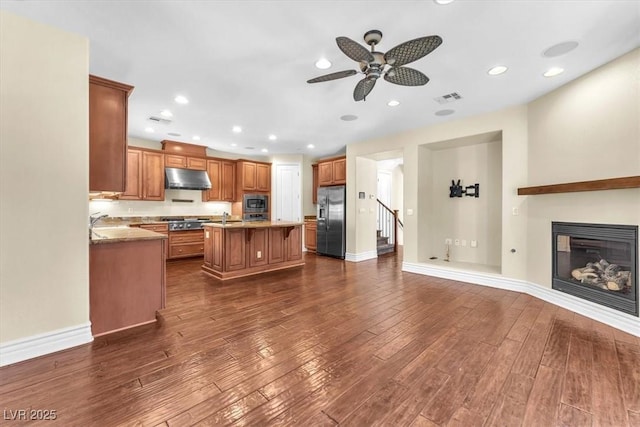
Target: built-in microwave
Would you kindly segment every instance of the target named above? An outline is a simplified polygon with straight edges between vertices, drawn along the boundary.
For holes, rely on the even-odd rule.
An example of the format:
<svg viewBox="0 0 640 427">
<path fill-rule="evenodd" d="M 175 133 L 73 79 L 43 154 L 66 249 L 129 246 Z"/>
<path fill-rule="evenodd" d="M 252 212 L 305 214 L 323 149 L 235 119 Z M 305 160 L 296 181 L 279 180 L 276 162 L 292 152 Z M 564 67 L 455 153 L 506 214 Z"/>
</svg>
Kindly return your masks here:
<svg viewBox="0 0 640 427">
<path fill-rule="evenodd" d="M 243 214 L 250 213 L 268 213 L 269 206 L 268 201 L 269 196 L 261 194 L 245 194 L 243 197 Z"/>
</svg>

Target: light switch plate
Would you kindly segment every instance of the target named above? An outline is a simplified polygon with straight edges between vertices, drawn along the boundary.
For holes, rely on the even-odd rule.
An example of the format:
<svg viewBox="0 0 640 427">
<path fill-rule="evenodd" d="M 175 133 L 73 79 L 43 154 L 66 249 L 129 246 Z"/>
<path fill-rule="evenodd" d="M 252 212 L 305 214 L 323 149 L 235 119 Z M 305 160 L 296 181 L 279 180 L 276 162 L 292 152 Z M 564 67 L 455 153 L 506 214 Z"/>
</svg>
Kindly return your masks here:
<svg viewBox="0 0 640 427">
<path fill-rule="evenodd" d="M 413 215 L 413 209 L 407 209 L 407 212 L 406 210 L 407 215 Z"/>
</svg>

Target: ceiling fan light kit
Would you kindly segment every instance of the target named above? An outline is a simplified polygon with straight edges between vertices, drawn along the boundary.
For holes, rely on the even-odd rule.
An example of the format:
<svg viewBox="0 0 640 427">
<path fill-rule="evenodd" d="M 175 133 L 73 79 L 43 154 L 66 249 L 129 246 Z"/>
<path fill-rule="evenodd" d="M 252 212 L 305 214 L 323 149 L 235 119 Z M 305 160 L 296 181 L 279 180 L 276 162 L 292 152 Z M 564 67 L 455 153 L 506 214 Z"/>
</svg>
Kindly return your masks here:
<svg viewBox="0 0 640 427">
<path fill-rule="evenodd" d="M 375 47 L 382 40 L 382 32 L 378 30 L 370 30 L 363 35 L 365 43 L 370 46 L 371 51 L 351 39 L 342 36 L 336 38 L 336 42 L 341 51 L 351 59 L 359 63 L 360 71 L 352 70 L 341 71 L 321 76 L 308 80 L 307 83 L 316 83 L 329 81 L 351 76 L 360 73 L 365 75 L 356 85 L 353 95 L 355 101 L 364 101 L 374 87 L 378 79 L 382 77 L 387 81 L 394 84 L 406 86 L 422 86 L 429 82 L 429 78 L 420 71 L 403 65 L 413 62 L 427 55 L 437 48 L 442 42 L 441 36 L 435 35 L 423 37 L 404 42 L 385 53 L 376 51 Z"/>
</svg>

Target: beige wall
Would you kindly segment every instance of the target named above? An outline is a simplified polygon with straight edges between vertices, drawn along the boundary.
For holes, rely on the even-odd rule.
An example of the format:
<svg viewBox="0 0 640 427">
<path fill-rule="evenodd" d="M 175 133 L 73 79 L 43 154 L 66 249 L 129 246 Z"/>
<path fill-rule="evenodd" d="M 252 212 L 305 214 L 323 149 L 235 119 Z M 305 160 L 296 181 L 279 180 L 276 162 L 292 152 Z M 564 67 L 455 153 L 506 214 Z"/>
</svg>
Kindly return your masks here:
<svg viewBox="0 0 640 427">
<path fill-rule="evenodd" d="M 443 123 L 387 137 L 365 141 L 347 146 L 347 188 L 348 200 L 352 200 L 356 194 L 351 183 L 358 179 L 355 167 L 355 158 L 359 156 L 372 156 L 377 153 L 398 149 L 404 149 L 404 260 L 408 262 L 422 262 L 431 251 L 427 226 L 430 206 L 426 195 L 431 191 L 431 172 L 424 165 L 430 162 L 431 149 L 427 148 L 431 144 L 437 144 L 446 141 L 502 132 L 502 189 L 500 211 L 502 221 L 501 252 L 500 256 L 503 274 L 510 277 L 522 279 L 526 277 L 527 228 L 523 200 L 516 192 L 518 187 L 526 186 L 527 180 L 527 106 L 517 106 L 500 111 Z M 358 240 L 360 233 L 356 233 L 355 212 L 353 205 L 347 204 L 347 247 L 350 252 L 367 246 L 364 240 Z M 512 207 L 519 207 L 521 215 L 511 216 Z M 517 249 L 515 253 L 510 252 L 511 248 Z"/>
<path fill-rule="evenodd" d="M 75 327 L 89 323 L 88 266 L 88 40 L 83 38 L 0 11 L 0 254 L 0 343 L 70 327 Z"/>
<path fill-rule="evenodd" d="M 528 116 L 529 124 L 529 186 L 640 175 L 640 48 L 530 103 Z M 551 287 L 551 221 L 558 221 L 640 225 L 640 189 L 621 190 L 527 196 L 529 256 L 528 261 L 528 280 L 545 287 Z"/>
<path fill-rule="evenodd" d="M 502 148 L 500 141 L 433 150 L 430 166 L 432 187 L 428 194 L 427 201 L 431 208 L 427 220 L 429 231 L 423 238 L 430 242 L 431 251 L 429 255 L 443 259 L 445 255 L 445 239 L 450 238 L 454 243 L 450 248 L 450 261 L 500 266 L 501 260 L 501 235 L 502 221 L 501 214 L 502 180 L 501 174 L 502 166 L 501 156 Z M 480 197 L 449 198 L 449 189 L 452 180 L 458 181 L 460 178 L 462 187 L 480 183 Z M 471 240 L 475 240 L 478 244 L 475 248 L 471 247 Z M 457 238 L 461 245 L 454 245 Z M 427 164 L 422 169 L 430 169 Z M 426 262 L 426 258 L 420 260 Z"/>
</svg>

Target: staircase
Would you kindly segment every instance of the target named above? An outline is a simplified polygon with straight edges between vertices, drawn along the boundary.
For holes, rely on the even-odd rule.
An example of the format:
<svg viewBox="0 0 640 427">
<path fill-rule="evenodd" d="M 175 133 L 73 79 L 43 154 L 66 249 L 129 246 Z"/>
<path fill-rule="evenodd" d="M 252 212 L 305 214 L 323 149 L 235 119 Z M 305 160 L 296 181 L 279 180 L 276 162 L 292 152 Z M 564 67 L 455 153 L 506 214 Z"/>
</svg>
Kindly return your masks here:
<svg viewBox="0 0 640 427">
<path fill-rule="evenodd" d="M 394 243 L 389 243 L 389 237 L 381 236 L 382 230 L 377 230 L 377 254 L 378 256 L 389 253 L 393 253 L 396 249 Z"/>
<path fill-rule="evenodd" d="M 377 198 L 378 206 L 378 211 L 377 250 L 377 255 L 379 256 L 384 254 L 396 252 L 397 250 L 397 243 L 398 227 L 404 227 L 398 216 L 398 210 L 392 210 Z"/>
</svg>

